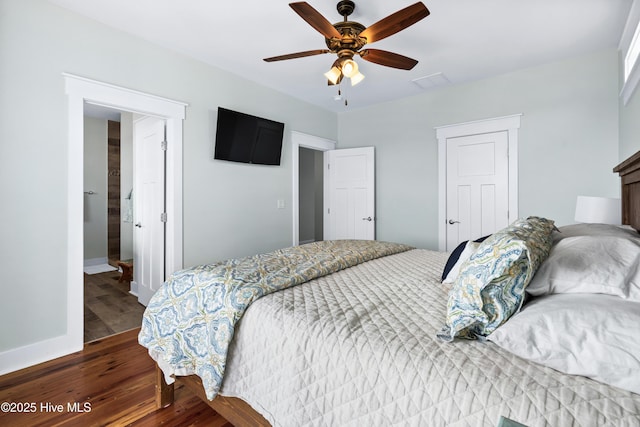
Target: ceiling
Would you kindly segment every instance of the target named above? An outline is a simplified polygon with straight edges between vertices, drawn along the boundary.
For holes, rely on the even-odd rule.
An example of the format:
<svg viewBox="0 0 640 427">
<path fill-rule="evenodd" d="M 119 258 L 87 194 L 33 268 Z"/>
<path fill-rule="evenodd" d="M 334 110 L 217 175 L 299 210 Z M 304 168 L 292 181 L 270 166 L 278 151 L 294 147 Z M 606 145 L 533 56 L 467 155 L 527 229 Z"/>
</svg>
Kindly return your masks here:
<svg viewBox="0 0 640 427">
<path fill-rule="evenodd" d="M 343 98 L 336 101 L 337 87 L 328 85 L 323 75 L 331 66 L 335 58 L 333 53 L 270 63 L 264 62 L 262 58 L 302 51 L 326 48 L 324 37 L 298 16 L 284 0 L 213 1 L 209 0 L 48 0 L 53 3 L 142 38 L 329 110 L 339 112 L 414 95 L 445 85 L 458 84 L 617 46 L 633 0 L 423 0 L 431 14 L 420 22 L 390 37 L 366 46 L 395 52 L 418 60 L 418 65 L 410 71 L 394 69 L 356 59 L 366 79 L 354 88 L 348 82 L 341 85 Z M 349 19 L 367 26 L 415 2 L 415 0 L 355 0 L 356 9 Z M 332 23 L 342 21 L 336 9 L 337 1 L 309 0 L 307 2 Z"/>
</svg>

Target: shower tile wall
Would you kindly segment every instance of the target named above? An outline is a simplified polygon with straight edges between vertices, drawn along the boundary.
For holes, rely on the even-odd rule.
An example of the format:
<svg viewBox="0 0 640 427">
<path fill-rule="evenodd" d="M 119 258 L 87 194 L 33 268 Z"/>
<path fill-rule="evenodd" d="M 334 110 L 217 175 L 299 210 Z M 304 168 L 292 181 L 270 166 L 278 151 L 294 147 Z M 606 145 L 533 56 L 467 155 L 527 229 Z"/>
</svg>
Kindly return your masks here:
<svg viewBox="0 0 640 427">
<path fill-rule="evenodd" d="M 121 201 L 120 178 L 120 122 L 108 121 L 108 206 L 108 257 L 109 261 L 112 265 L 120 259 L 120 221 L 121 217 L 120 208 Z"/>
</svg>

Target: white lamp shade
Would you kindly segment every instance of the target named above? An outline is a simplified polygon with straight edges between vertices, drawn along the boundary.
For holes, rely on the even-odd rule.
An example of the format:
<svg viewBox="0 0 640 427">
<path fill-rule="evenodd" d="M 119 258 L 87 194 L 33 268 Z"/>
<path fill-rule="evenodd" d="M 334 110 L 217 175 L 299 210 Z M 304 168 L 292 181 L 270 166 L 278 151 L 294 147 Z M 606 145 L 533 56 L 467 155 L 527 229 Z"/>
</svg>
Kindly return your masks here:
<svg viewBox="0 0 640 427">
<path fill-rule="evenodd" d="M 338 81 L 341 75 L 341 70 L 334 66 L 328 71 L 324 75 L 331 83 L 335 85 Z"/>
<path fill-rule="evenodd" d="M 345 77 L 351 78 L 352 77 L 358 73 L 358 66 L 356 62 L 350 59 L 346 59 L 342 64 L 342 73 L 343 73 Z"/>
<path fill-rule="evenodd" d="M 621 225 L 621 204 L 620 199 L 614 198 L 583 196 L 577 196 L 575 215 L 575 221 L 583 223 L 595 223 Z"/>
<path fill-rule="evenodd" d="M 362 73 L 358 72 L 358 73 L 352 76 L 350 80 L 351 81 L 351 85 L 354 86 L 361 82 L 365 77 Z"/>
</svg>

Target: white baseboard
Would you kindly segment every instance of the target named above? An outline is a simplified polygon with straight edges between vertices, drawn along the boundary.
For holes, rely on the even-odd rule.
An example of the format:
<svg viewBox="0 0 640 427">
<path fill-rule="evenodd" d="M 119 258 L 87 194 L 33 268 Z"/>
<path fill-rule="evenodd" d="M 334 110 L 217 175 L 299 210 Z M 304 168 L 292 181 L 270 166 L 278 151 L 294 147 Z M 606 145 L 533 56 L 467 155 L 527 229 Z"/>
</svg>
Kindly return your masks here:
<svg viewBox="0 0 640 427">
<path fill-rule="evenodd" d="M 103 257 L 101 258 L 85 259 L 84 262 L 84 267 L 91 266 L 99 265 L 104 264 L 108 264 L 108 259 L 107 257 Z"/>
<path fill-rule="evenodd" d="M 139 288 L 138 284 L 135 280 L 131 280 L 130 285 L 130 289 L 129 293 L 136 296 L 137 298 L 139 295 Z"/>
<path fill-rule="evenodd" d="M 74 340 L 68 335 L 64 335 L 49 339 L 17 348 L 0 353 L 0 375 L 2 375 L 35 365 L 41 363 L 82 350 L 83 345 L 73 345 Z"/>
</svg>

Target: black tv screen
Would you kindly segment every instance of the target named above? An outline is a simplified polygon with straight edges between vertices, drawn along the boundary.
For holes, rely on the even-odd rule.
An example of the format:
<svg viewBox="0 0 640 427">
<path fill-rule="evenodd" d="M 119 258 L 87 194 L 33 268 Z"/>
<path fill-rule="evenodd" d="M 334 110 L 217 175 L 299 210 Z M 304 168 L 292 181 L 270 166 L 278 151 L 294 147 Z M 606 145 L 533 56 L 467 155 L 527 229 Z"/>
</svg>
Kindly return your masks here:
<svg viewBox="0 0 640 427">
<path fill-rule="evenodd" d="M 268 165 L 280 165 L 284 125 L 283 123 L 246 114 L 219 107 L 218 112 L 214 158 L 219 160 Z"/>
</svg>

